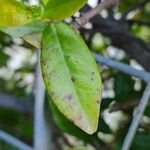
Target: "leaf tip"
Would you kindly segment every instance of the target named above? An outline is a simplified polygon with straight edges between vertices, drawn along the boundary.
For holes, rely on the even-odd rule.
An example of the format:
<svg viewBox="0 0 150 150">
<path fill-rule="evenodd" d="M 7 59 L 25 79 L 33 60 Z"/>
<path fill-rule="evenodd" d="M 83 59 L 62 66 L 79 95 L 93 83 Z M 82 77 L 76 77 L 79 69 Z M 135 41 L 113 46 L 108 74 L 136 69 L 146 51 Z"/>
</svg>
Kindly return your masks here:
<svg viewBox="0 0 150 150">
<path fill-rule="evenodd" d="M 95 126 L 88 126 L 88 128 L 83 128 L 85 129 L 82 128 L 83 131 L 90 135 L 94 134 L 97 130 L 97 125 Z"/>
</svg>

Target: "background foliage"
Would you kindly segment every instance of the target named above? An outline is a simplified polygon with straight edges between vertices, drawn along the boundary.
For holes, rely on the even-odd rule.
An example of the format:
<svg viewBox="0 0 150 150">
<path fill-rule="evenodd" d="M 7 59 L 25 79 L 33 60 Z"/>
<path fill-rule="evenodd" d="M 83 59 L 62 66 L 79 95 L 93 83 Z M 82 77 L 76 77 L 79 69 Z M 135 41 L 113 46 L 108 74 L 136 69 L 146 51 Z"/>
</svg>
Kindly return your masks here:
<svg viewBox="0 0 150 150">
<path fill-rule="evenodd" d="M 150 24 L 149 20 L 150 16 L 150 0 L 127 0 L 122 2 L 119 6 L 105 10 L 91 20 L 90 24 L 87 24 L 80 32 L 91 50 L 92 51 L 103 54 L 119 61 L 140 69 L 144 69 L 150 72 L 150 62 L 149 64 L 150 56 Z M 67 134 L 61 131 L 56 124 L 62 124 L 61 122 L 57 123 L 57 118 L 55 116 L 51 126 L 53 139 L 56 149 L 69 149 L 75 147 L 82 147 L 75 150 L 89 149 L 114 150 L 119 150 L 122 144 L 124 137 L 127 132 L 136 107 L 145 87 L 145 83 L 141 80 L 119 72 L 105 66 L 101 66 L 101 71 L 103 82 L 103 95 L 101 109 L 101 115 L 99 121 L 99 126 L 98 130 L 94 135 L 90 136 L 75 127 L 74 132 L 72 130 Z M 33 144 L 33 108 L 34 100 L 33 96 L 35 64 L 36 60 L 36 52 L 34 48 L 19 38 L 12 38 L 9 36 L 0 32 L 0 129 L 2 129 L 21 139 L 30 145 Z M 150 145 L 150 104 L 149 104 L 142 119 L 132 145 L 131 150 L 149 150 Z M 12 146 L 8 145 L 4 142 L 0 141 L 0 149 L 5 150 L 16 150 Z M 87 5 L 79 12 L 83 13 L 90 9 L 91 5 Z M 62 121 L 69 126 L 68 120 L 63 119 Z M 8 100 L 10 100 L 8 106 L 3 104 Z M 70 22 L 75 19 L 76 19 L 77 15 L 75 15 Z M 48 116 L 52 116 L 51 110 Z"/>
</svg>

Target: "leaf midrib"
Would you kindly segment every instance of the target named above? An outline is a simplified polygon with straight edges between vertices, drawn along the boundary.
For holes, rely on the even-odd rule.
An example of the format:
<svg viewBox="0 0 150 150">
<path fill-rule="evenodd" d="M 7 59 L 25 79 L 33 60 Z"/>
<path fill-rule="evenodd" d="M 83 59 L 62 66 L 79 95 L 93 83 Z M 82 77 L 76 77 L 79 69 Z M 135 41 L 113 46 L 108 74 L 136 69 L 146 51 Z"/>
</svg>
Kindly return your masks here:
<svg viewBox="0 0 150 150">
<path fill-rule="evenodd" d="M 62 51 L 60 51 L 60 53 L 64 61 L 65 65 L 66 68 L 69 73 L 69 81 L 70 79 L 72 86 L 73 84 L 73 90 L 74 90 L 77 97 L 77 98 L 79 105 L 80 106 L 82 111 L 83 111 L 84 116 L 85 116 L 87 121 L 90 125 L 91 126 L 92 126 L 91 122 L 88 118 L 86 112 L 85 114 L 85 110 L 81 107 L 83 105 L 81 104 L 77 93 L 76 88 L 71 79 L 71 73 L 67 66 L 68 66 L 66 60 L 65 55 L 64 55 L 62 46 L 61 46 L 59 37 L 57 31 L 56 27 L 53 25 L 52 26 L 53 30 L 56 37 L 57 43 Z"/>
</svg>

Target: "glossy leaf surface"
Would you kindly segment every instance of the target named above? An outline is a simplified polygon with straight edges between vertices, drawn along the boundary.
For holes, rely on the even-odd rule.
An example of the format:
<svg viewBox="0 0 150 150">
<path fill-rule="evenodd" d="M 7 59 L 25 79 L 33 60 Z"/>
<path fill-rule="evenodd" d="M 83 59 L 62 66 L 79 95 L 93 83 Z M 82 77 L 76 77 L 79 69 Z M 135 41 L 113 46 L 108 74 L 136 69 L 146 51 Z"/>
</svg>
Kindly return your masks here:
<svg viewBox="0 0 150 150">
<path fill-rule="evenodd" d="M 51 96 L 54 103 L 57 107 L 61 113 L 77 126 L 86 132 L 90 134 L 94 133 L 97 129 L 99 115 L 99 111 L 101 95 L 101 80 L 99 71 L 96 63 L 93 56 L 84 42 L 77 33 L 67 25 L 62 23 L 52 24 L 44 31 L 42 42 L 41 62 L 42 70 L 43 77 L 49 94 Z"/>
<path fill-rule="evenodd" d="M 71 16 L 82 7 L 83 7 L 83 5 L 88 1 L 86 0 L 49 0 L 44 9 L 44 17 L 47 18 L 48 18 L 53 21 L 58 20 L 64 19 L 69 17 Z"/>
<path fill-rule="evenodd" d="M 26 24 L 34 20 L 39 18 L 41 14 L 41 8 L 39 7 L 33 6 L 29 6 L 22 3 L 18 1 L 14 0 L 0 0 L 0 26 L 18 26 Z"/>
</svg>

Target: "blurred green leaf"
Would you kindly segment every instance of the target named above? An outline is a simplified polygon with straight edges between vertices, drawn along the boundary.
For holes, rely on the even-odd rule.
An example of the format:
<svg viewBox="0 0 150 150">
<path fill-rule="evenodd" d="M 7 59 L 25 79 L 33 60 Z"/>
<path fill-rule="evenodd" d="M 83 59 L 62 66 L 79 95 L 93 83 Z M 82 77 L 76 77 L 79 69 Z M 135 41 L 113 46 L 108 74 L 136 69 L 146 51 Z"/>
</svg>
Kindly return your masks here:
<svg viewBox="0 0 150 150">
<path fill-rule="evenodd" d="M 83 6 L 87 1 L 88 0 L 49 0 L 46 5 L 44 8 L 44 16 L 42 17 L 47 18 L 48 18 L 52 21 L 61 20 L 67 18 L 71 16 Z"/>
<path fill-rule="evenodd" d="M 133 32 L 135 36 L 142 39 L 146 42 L 149 43 L 150 41 L 150 28 L 146 26 L 142 25 L 144 26 L 138 26 L 136 25 L 132 27 Z"/>
<path fill-rule="evenodd" d="M 84 147 L 76 147 L 72 148 L 68 148 L 65 150 L 88 150 L 88 148 Z"/>
<path fill-rule="evenodd" d="M 121 73 L 117 73 L 115 76 L 114 86 L 115 96 L 115 100 L 118 101 L 128 100 L 132 98 L 135 93 L 134 86 L 135 82 L 131 77 L 131 76 Z"/>
<path fill-rule="evenodd" d="M 46 5 L 49 0 L 42 0 L 42 4 L 45 5 Z"/>
<path fill-rule="evenodd" d="M 34 71 L 34 67 L 29 65 L 27 66 L 25 66 L 20 68 L 16 70 L 16 72 L 27 73 L 33 73 Z"/>
<path fill-rule="evenodd" d="M 31 140 L 33 136 L 33 125 L 31 120 L 30 117 L 24 114 L 7 109 L 2 109 L 1 107 L 0 112 L 0 128 L 10 133 L 11 134 L 17 135 L 15 136 L 17 137 L 24 137 L 24 139 L 26 139 Z"/>
<path fill-rule="evenodd" d="M 2 51 L 0 51 L 0 67 L 6 66 L 7 62 L 9 58 L 9 56 Z"/>
<path fill-rule="evenodd" d="M 31 139 L 33 136 L 33 124 L 32 123 L 28 121 L 23 118 L 20 122 L 19 126 L 20 128 L 21 136 L 27 138 L 27 139 Z"/>
<path fill-rule="evenodd" d="M 138 4 L 137 3 L 137 0 L 128 0 L 124 3 L 120 3 L 119 8 L 119 9 L 121 12 L 125 12 L 134 5 Z"/>
<path fill-rule="evenodd" d="M 109 106 L 114 100 L 113 98 L 103 98 L 101 104 L 101 110 L 107 109 Z"/>
<path fill-rule="evenodd" d="M 106 123 L 103 118 L 100 117 L 98 129 L 98 131 L 108 134 L 111 134 L 112 133 L 110 128 Z"/>
<path fill-rule="evenodd" d="M 92 43 L 91 44 L 92 50 L 98 53 L 104 53 L 107 47 L 108 43 L 110 43 L 108 39 L 103 36 L 102 34 L 98 33 L 94 35 L 92 39 Z"/>
<path fill-rule="evenodd" d="M 141 133 L 137 133 L 133 141 L 133 143 L 131 147 L 131 150 L 149 150 L 150 148 L 150 133 L 145 133 L 139 132 Z"/>
<path fill-rule="evenodd" d="M 8 144 L 8 143 L 1 141 L 0 142 L 0 150 L 20 150 L 18 149 L 13 146 Z"/>
<path fill-rule="evenodd" d="M 145 115 L 149 117 L 150 117 L 150 103 L 149 103 L 146 108 L 144 114 Z"/>
</svg>

